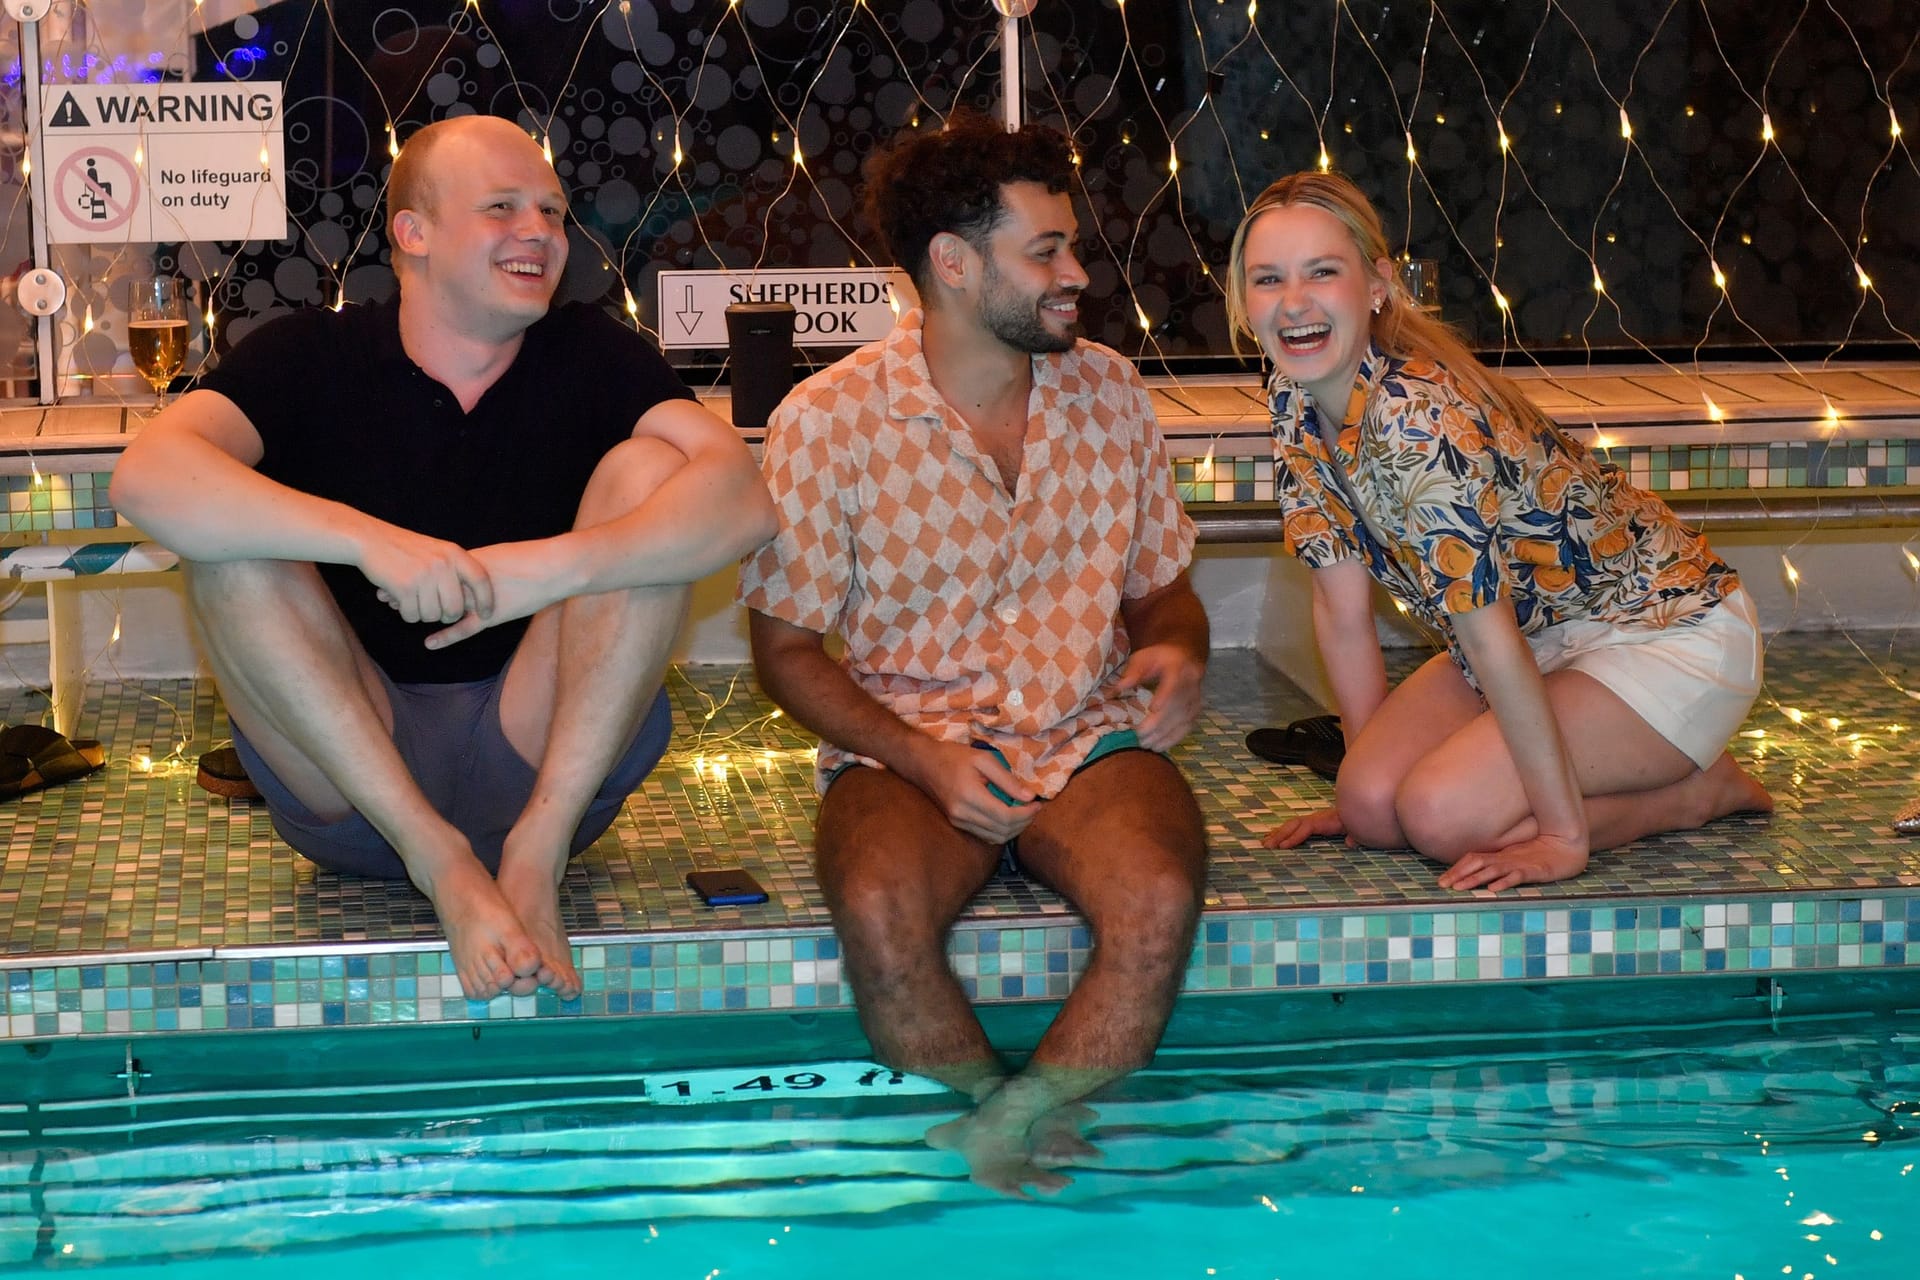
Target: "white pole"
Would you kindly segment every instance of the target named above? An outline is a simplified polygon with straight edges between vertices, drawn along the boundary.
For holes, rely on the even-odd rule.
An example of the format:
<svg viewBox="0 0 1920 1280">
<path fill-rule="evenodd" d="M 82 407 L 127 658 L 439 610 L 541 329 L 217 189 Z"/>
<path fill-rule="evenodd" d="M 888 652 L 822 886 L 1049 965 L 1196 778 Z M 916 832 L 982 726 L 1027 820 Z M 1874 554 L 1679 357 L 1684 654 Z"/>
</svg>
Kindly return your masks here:
<svg viewBox="0 0 1920 1280">
<path fill-rule="evenodd" d="M 1031 14 L 1038 0 L 994 0 L 995 7 L 1002 15 L 1000 38 L 1003 81 L 1003 118 L 1008 132 L 1017 131 L 1023 124 L 1023 91 L 1021 74 L 1020 19 Z"/>
<path fill-rule="evenodd" d="M 36 15 L 19 20 L 23 98 L 22 106 L 33 165 L 29 181 L 29 219 L 32 262 L 35 268 L 44 269 L 51 267 L 48 225 L 48 179 L 42 116 L 41 54 Z M 57 383 L 54 335 L 56 319 L 50 312 L 34 316 L 38 402 L 44 405 L 55 404 Z"/>
</svg>

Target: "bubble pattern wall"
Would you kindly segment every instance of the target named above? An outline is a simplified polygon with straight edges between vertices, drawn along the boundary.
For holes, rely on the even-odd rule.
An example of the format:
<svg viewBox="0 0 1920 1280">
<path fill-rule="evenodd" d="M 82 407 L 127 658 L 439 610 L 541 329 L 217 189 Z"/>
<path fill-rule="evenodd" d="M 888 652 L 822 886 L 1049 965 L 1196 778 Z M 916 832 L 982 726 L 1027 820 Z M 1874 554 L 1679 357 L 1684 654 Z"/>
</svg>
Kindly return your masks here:
<svg viewBox="0 0 1920 1280">
<path fill-rule="evenodd" d="M 1302 167 L 1337 166 L 1376 197 L 1404 254 L 1439 261 L 1444 312 L 1480 345 L 1554 359 L 1623 351 L 1680 361 L 1755 350 L 1805 359 L 1913 343 L 1920 324 L 1920 180 L 1903 123 L 1915 120 L 1920 7 L 1903 0 L 1449 0 L 1041 0 L 1019 30 L 1026 116 L 1064 128 L 1075 141 L 1091 288 L 1083 310 L 1090 334 L 1136 356 L 1182 360 L 1231 353 L 1219 277 L 1240 211 L 1269 179 Z M 654 278 L 664 268 L 870 265 L 871 238 L 855 217 L 861 160 L 900 129 L 933 127 L 958 104 L 999 112 L 1001 16 L 987 0 L 284 0 L 209 27 L 181 0 L 179 54 L 154 62 L 96 46 L 84 20 L 43 48 L 43 77 L 284 80 L 288 198 L 298 234 L 284 242 L 159 247 L 157 266 L 208 280 L 220 346 L 280 308 L 376 298 L 392 290 L 380 215 L 392 148 L 422 123 L 467 111 L 511 117 L 547 144 L 573 198 L 574 261 L 563 296 L 599 300 L 652 327 Z M 99 278 L 112 266 L 96 247 L 76 277 Z"/>
</svg>

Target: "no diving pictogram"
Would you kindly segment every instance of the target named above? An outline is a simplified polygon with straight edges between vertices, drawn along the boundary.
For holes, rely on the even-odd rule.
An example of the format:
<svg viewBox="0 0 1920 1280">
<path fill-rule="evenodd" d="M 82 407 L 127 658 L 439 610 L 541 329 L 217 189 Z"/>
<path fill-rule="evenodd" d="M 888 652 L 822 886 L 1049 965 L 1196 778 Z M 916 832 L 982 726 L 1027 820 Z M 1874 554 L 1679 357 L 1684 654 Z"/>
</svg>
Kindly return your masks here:
<svg viewBox="0 0 1920 1280">
<path fill-rule="evenodd" d="M 138 207 L 140 176 L 130 160 L 110 148 L 95 146 L 76 150 L 59 168 L 54 179 L 54 207 L 69 221 L 84 230 L 113 231 L 126 224 Z"/>
</svg>

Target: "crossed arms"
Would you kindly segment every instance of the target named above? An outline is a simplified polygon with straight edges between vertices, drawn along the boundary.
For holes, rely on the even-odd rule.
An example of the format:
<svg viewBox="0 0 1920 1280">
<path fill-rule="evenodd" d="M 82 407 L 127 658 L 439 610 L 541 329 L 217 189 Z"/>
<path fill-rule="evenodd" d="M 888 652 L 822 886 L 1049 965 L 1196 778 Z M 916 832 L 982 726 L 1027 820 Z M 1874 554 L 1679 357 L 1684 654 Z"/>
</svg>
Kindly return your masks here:
<svg viewBox="0 0 1920 1280">
<path fill-rule="evenodd" d="M 112 502 L 152 537 L 189 560 L 277 559 L 350 565 L 359 570 L 405 620 L 448 623 L 427 642 L 436 649 L 573 596 L 636 587 L 691 582 L 728 565 L 772 535 L 775 514 L 758 469 L 732 429 L 691 400 L 667 400 L 646 411 L 635 425 L 631 439 L 672 451 L 680 463 L 647 501 L 618 520 L 537 540 L 468 549 L 391 524 L 344 505 L 289 488 L 254 470 L 265 452 L 261 438 L 243 412 L 219 392 L 190 391 L 137 436 L 115 468 Z"/>
</svg>

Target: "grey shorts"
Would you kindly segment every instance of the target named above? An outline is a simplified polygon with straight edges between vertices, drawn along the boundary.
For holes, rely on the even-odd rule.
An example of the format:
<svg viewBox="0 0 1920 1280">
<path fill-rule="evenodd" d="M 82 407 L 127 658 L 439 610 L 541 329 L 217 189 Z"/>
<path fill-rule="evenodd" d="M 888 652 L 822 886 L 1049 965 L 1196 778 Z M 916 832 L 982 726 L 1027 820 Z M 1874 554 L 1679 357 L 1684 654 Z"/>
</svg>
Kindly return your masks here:
<svg viewBox="0 0 1920 1280">
<path fill-rule="evenodd" d="M 394 741 L 404 764 L 430 803 L 469 839 L 475 853 L 490 871 L 497 871 L 502 843 L 530 797 L 538 771 L 507 741 L 498 716 L 504 673 L 489 680 L 454 684 L 386 684 L 394 714 Z M 331 822 L 318 818 L 290 793 L 234 724 L 233 745 L 267 805 L 277 834 L 298 852 L 328 870 L 387 879 L 406 879 L 405 864 L 391 845 L 359 812 Z M 671 735 L 670 702 L 663 687 L 627 749 L 589 805 L 575 833 L 570 854 L 577 857 L 610 826 L 624 802 L 663 756 Z"/>
</svg>

